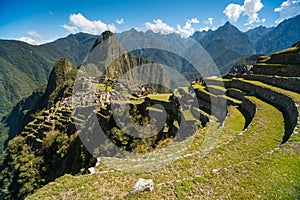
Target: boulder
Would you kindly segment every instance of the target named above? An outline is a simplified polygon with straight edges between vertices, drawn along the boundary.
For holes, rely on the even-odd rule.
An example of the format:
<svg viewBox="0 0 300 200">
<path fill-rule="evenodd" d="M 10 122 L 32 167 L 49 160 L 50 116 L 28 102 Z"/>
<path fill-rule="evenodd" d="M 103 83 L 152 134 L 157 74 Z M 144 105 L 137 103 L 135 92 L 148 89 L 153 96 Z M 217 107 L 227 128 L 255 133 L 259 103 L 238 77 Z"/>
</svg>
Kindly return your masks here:
<svg viewBox="0 0 300 200">
<path fill-rule="evenodd" d="M 152 180 L 151 179 L 147 179 L 139 178 L 137 182 L 135 184 L 132 189 L 129 193 L 132 194 L 141 192 L 146 191 L 152 191 L 154 188 L 154 184 Z"/>
<path fill-rule="evenodd" d="M 89 173 L 91 174 L 95 174 L 95 168 L 93 167 L 89 167 L 91 168 L 88 168 Z"/>
</svg>

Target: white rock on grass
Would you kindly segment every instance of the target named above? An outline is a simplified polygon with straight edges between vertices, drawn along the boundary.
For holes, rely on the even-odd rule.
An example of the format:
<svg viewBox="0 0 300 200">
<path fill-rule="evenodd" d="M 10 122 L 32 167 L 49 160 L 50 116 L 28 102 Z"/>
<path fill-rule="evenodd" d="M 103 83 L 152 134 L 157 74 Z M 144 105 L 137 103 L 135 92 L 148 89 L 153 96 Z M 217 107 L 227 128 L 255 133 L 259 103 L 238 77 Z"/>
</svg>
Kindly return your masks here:
<svg viewBox="0 0 300 200">
<path fill-rule="evenodd" d="M 91 174 L 95 174 L 95 168 L 93 167 L 89 167 L 91 168 L 88 168 L 89 173 Z"/>
<path fill-rule="evenodd" d="M 139 178 L 137 182 L 135 184 L 132 189 L 129 193 L 132 194 L 141 192 L 146 191 L 152 191 L 154 188 L 154 184 L 152 180 L 151 179 L 147 179 Z"/>
</svg>

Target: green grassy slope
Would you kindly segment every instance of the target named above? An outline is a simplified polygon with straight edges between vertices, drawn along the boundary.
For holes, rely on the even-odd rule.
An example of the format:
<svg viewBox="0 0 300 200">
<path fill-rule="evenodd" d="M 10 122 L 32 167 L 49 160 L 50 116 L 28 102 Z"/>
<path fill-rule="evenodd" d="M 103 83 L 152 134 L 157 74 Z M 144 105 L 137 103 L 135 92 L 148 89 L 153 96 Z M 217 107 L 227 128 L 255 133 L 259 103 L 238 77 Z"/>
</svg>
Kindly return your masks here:
<svg viewBox="0 0 300 200">
<path fill-rule="evenodd" d="M 258 108 L 257 114 L 254 119 L 252 124 L 244 131 L 242 135 L 238 135 L 242 130 L 243 126 L 238 126 L 244 123 L 243 118 L 233 106 L 229 110 L 229 114 L 223 126 L 219 131 L 221 136 L 219 143 L 210 153 L 203 157 L 198 154 L 199 150 L 206 134 L 215 133 L 216 130 L 213 125 L 204 129 L 202 133 L 198 134 L 192 146 L 188 152 L 192 155 L 178 160 L 163 169 L 151 172 L 138 174 L 113 171 L 107 167 L 103 166 L 99 168 L 100 173 L 95 175 L 88 175 L 76 177 L 65 175 L 54 182 L 37 191 L 38 192 L 31 196 L 27 199 L 50 199 L 54 198 L 77 199 L 85 198 L 96 199 L 107 197 L 125 197 L 129 199 L 155 199 L 174 198 L 185 199 L 189 198 L 206 199 L 226 198 L 235 199 L 249 199 L 264 198 L 269 199 L 276 198 L 287 199 L 296 198 L 300 180 L 297 175 L 299 172 L 299 143 L 296 138 L 282 148 L 278 148 L 284 131 L 283 126 L 283 117 L 280 111 L 266 103 L 252 96 L 251 100 L 255 102 Z M 128 195 L 127 193 L 131 188 L 134 183 L 140 177 L 154 179 L 155 185 L 155 190 L 151 192 L 146 192 L 134 195 Z"/>
</svg>

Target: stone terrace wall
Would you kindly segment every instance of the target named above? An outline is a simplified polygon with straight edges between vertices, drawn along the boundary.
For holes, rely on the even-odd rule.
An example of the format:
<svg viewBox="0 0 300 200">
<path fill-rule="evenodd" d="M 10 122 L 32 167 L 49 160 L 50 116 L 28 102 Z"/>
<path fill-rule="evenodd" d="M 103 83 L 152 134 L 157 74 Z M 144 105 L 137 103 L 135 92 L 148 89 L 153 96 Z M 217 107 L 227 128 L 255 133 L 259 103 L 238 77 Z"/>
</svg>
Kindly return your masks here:
<svg viewBox="0 0 300 200">
<path fill-rule="evenodd" d="M 226 94 L 228 96 L 242 101 L 242 103 L 239 108 L 241 109 L 241 111 L 245 117 L 246 121 L 244 129 L 245 128 L 247 128 L 249 124 L 250 124 L 254 117 L 256 113 L 256 105 L 252 101 L 245 97 L 245 93 L 236 89 L 230 88 L 228 88 Z"/>
<path fill-rule="evenodd" d="M 213 115 L 218 118 L 220 122 L 223 122 L 225 119 L 227 115 L 227 102 L 225 98 L 224 97 L 215 95 L 211 95 L 200 90 L 196 89 L 195 88 L 195 92 L 199 103 L 200 108 L 207 112 L 208 113 Z"/>
<path fill-rule="evenodd" d="M 288 78 L 276 76 L 257 75 L 243 75 L 242 77 L 249 80 L 257 80 L 265 83 L 268 84 L 282 88 L 296 92 L 300 92 L 300 77 L 292 77 Z M 300 71 L 300 68 L 299 69 Z"/>
<path fill-rule="evenodd" d="M 236 88 L 245 91 L 249 92 L 252 95 L 254 95 L 273 105 L 283 111 L 283 115 L 285 120 L 285 131 L 282 143 L 285 143 L 290 137 L 298 123 L 298 113 L 297 106 L 291 97 L 289 97 L 285 95 L 272 90 L 268 88 L 265 88 L 261 86 L 254 85 L 250 83 L 245 82 L 241 80 L 233 79 L 230 85 L 231 85 L 232 88 Z"/>
<path fill-rule="evenodd" d="M 254 74 L 271 75 L 275 75 L 293 77 L 300 77 L 300 64 L 298 65 L 288 65 L 278 66 L 270 64 L 267 65 L 263 64 L 256 64 L 253 69 L 254 73 Z"/>
<path fill-rule="evenodd" d="M 265 62 L 268 63 L 272 63 L 270 64 L 274 63 L 289 64 L 300 64 L 300 54 L 299 52 L 295 52 L 293 53 L 289 52 L 287 53 L 282 53 L 276 54 L 276 53 L 271 55 L 270 59 Z"/>
</svg>

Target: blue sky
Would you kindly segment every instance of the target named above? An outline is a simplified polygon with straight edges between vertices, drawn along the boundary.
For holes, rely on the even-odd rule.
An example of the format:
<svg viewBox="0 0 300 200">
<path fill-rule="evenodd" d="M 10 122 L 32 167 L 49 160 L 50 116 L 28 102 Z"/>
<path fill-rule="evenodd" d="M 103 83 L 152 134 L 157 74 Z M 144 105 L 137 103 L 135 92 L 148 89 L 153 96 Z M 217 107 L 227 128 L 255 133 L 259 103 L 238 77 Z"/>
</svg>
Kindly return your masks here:
<svg viewBox="0 0 300 200">
<path fill-rule="evenodd" d="M 64 37 L 71 33 L 84 32 L 95 34 L 99 34 L 106 29 L 116 32 L 121 32 L 133 28 L 144 31 L 149 29 L 166 34 L 173 32 L 179 33 L 184 37 L 191 35 L 194 31 L 215 29 L 229 21 L 243 31 L 261 25 L 269 27 L 274 26 L 283 20 L 294 16 L 300 13 L 300 0 L 227 0 L 219 1 L 181 0 L 133 0 L 131 1 L 113 0 L 19 0 L 0 0 L 0 39 L 13 39 L 25 41 L 34 44 L 39 44 L 55 40 L 60 37 Z"/>
</svg>

